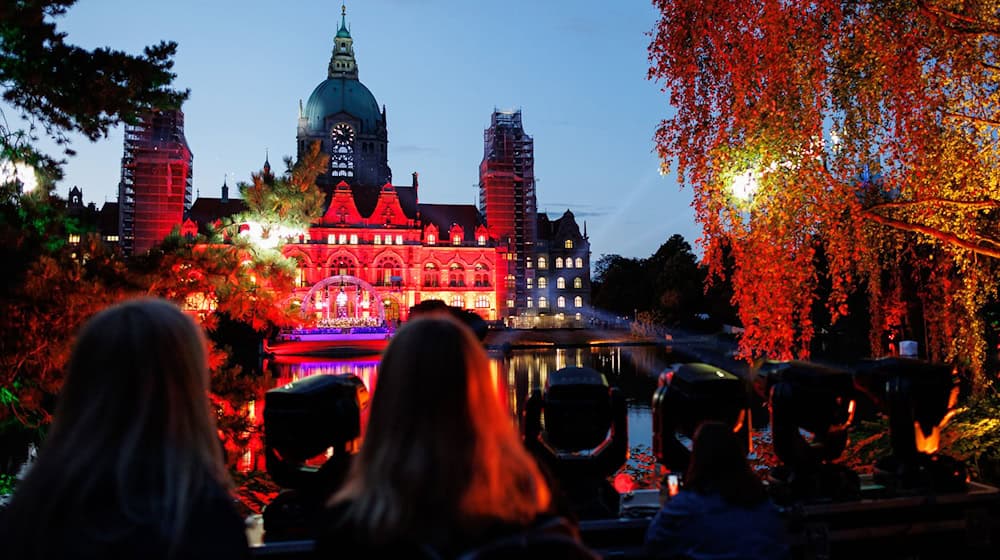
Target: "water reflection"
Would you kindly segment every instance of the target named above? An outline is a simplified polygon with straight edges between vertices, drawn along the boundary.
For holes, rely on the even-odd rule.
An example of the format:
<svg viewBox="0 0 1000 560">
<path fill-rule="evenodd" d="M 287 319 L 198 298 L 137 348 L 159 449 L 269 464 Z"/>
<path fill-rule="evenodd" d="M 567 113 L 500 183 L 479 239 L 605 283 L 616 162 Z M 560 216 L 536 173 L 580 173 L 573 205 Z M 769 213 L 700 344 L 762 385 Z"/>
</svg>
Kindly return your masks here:
<svg viewBox="0 0 1000 560">
<path fill-rule="evenodd" d="M 539 349 L 489 353 L 491 374 L 501 399 L 509 410 L 514 421 L 522 417 L 526 400 L 531 391 L 543 388 L 550 373 L 567 366 L 590 367 L 605 374 L 610 384 L 619 387 L 626 396 L 629 410 L 629 441 L 631 447 L 651 445 L 652 429 L 652 417 L 650 405 L 658 374 L 672 363 L 690 359 L 670 349 L 658 346 L 604 346 L 600 347 L 560 348 L 548 347 Z M 373 396 L 377 391 L 378 355 L 363 358 L 323 359 L 300 357 L 283 357 L 279 360 L 264 362 L 265 371 L 259 393 L 313 375 L 354 374 L 362 380 Z M 259 438 L 243 453 L 236 467 L 241 471 L 263 470 L 263 456 Z M 250 402 L 250 410 L 259 434 L 263 417 L 262 403 Z"/>
</svg>

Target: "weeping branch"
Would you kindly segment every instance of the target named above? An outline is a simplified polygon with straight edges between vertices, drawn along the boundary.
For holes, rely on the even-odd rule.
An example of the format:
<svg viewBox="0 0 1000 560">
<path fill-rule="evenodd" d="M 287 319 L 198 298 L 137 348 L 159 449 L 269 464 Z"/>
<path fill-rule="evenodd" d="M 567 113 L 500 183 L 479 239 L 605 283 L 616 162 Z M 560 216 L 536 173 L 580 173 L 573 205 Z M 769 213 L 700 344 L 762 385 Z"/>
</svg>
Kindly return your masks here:
<svg viewBox="0 0 1000 560">
<path fill-rule="evenodd" d="M 1000 259 L 1000 249 L 983 246 L 979 243 L 994 243 L 987 239 L 980 239 L 975 242 L 964 239 L 954 234 L 924 225 L 911 223 L 887 217 L 871 210 L 865 210 L 862 214 L 865 218 L 898 230 L 924 234 L 944 243 L 965 249 L 984 256 Z"/>
</svg>

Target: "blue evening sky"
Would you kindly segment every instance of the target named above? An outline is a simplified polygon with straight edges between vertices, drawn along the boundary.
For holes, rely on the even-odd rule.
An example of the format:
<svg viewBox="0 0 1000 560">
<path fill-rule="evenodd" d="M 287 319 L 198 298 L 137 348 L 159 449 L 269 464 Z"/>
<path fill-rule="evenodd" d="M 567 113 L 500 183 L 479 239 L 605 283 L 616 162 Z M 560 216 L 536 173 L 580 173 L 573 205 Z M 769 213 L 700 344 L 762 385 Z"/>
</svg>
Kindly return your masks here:
<svg viewBox="0 0 1000 560">
<path fill-rule="evenodd" d="M 509 0 L 503 3 L 462 0 L 355 0 L 346 2 L 361 80 L 388 109 L 389 161 L 396 184 L 409 185 L 413 170 L 420 173 L 422 202 L 471 204 L 477 200 L 478 167 L 483 155 L 483 134 L 493 109 L 522 109 L 525 130 L 534 137 L 538 207 L 555 219 L 568 208 L 588 227 L 594 261 L 606 252 L 645 258 L 673 233 L 681 233 L 694 247 L 700 231 L 693 219 L 690 188 L 680 189 L 672 176 L 660 176 L 652 139 L 656 124 L 670 111 L 667 95 L 646 78 L 648 34 L 657 18 L 649 0 Z M 70 42 L 89 48 L 107 46 L 133 52 L 162 39 L 177 41 L 176 86 L 192 90 L 185 107 L 186 136 L 194 154 L 194 186 L 202 195 L 217 197 L 225 175 L 232 186 L 260 168 L 267 148 L 273 166 L 294 152 L 299 99 L 305 101 L 318 83 L 325 79 L 334 35 L 340 20 L 340 1 L 292 0 L 281 2 L 222 0 L 81 0 L 58 23 Z M 79 139 L 58 192 L 64 195 L 73 184 L 82 187 L 85 201 L 115 201 L 122 153 L 121 128 L 95 145 Z"/>
</svg>

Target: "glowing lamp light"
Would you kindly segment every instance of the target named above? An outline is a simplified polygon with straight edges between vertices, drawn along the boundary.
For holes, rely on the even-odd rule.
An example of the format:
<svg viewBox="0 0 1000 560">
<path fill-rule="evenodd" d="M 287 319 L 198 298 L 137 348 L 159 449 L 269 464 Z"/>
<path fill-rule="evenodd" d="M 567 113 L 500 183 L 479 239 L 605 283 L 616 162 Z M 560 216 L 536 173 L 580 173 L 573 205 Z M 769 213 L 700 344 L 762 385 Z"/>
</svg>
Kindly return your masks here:
<svg viewBox="0 0 1000 560">
<path fill-rule="evenodd" d="M 734 197 L 743 202 L 750 202 L 758 189 L 757 173 L 753 169 L 749 169 L 742 173 L 733 177 L 731 185 L 731 191 Z"/>
<path fill-rule="evenodd" d="M 22 162 L 13 162 L 8 160 L 0 162 L 0 184 L 14 183 L 20 185 L 20 191 L 25 194 L 29 193 L 35 190 L 38 185 L 37 176 L 34 168 L 31 166 Z"/>
<path fill-rule="evenodd" d="M 255 246 L 264 249 L 275 249 L 282 240 L 306 235 L 304 231 L 298 228 L 294 228 L 279 224 L 272 224 L 265 228 L 263 224 L 254 221 L 250 221 L 241 225 L 239 229 L 239 233 Z"/>
<path fill-rule="evenodd" d="M 347 296 L 345 292 L 341 288 L 341 291 L 337 294 L 336 299 L 336 303 L 338 307 L 342 307 L 346 305 L 347 301 Z"/>
<path fill-rule="evenodd" d="M 616 491 L 620 494 L 628 494 L 634 492 L 636 488 L 636 483 L 628 473 L 621 472 L 615 476 L 613 485 Z"/>
</svg>

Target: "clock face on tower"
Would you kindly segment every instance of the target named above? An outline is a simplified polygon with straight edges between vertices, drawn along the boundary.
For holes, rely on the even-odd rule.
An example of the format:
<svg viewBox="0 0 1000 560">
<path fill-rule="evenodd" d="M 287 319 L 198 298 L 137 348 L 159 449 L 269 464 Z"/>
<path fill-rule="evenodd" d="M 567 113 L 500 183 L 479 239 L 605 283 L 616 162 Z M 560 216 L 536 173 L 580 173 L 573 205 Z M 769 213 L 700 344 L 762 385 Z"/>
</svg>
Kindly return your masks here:
<svg viewBox="0 0 1000 560">
<path fill-rule="evenodd" d="M 331 134 L 332 140 L 336 146 L 349 146 L 353 144 L 354 138 L 354 132 L 352 127 L 346 123 L 339 123 L 333 127 Z"/>
<path fill-rule="evenodd" d="M 332 128 L 331 133 L 330 165 L 332 176 L 347 177 L 354 177 L 354 129 L 348 123 L 338 123 Z"/>
</svg>

